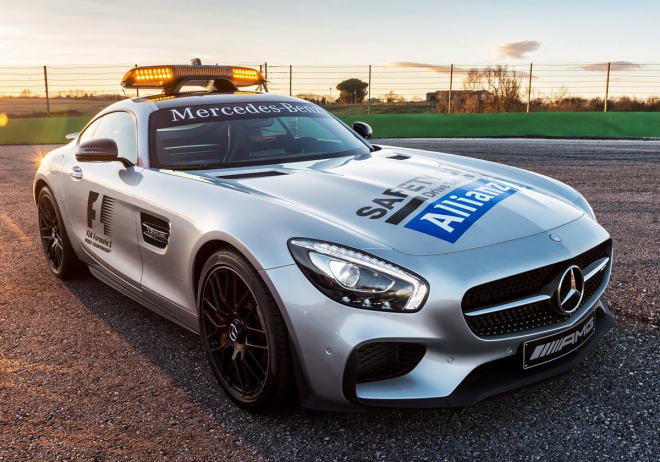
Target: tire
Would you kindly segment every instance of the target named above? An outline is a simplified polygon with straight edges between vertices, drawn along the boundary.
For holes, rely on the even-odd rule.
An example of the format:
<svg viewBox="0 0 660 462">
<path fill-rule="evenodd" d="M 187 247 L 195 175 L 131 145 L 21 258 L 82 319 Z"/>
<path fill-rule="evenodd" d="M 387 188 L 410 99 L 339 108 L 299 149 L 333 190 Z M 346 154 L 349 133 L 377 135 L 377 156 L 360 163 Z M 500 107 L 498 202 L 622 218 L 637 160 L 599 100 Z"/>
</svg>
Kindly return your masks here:
<svg viewBox="0 0 660 462">
<path fill-rule="evenodd" d="M 53 194 L 48 187 L 43 187 L 39 192 L 37 204 L 38 208 L 38 221 L 39 225 L 41 242 L 43 247 L 46 260 L 52 273 L 58 278 L 63 280 L 75 278 L 82 273 L 84 266 L 77 257 L 70 243 L 67 232 L 63 223 L 62 217 Z"/>
<path fill-rule="evenodd" d="M 212 371 L 228 397 L 244 410 L 256 413 L 268 412 L 282 408 L 289 404 L 295 390 L 288 331 L 278 307 L 262 278 L 247 260 L 233 248 L 226 248 L 218 251 L 210 257 L 203 268 L 198 297 L 198 306 L 201 341 Z"/>
</svg>

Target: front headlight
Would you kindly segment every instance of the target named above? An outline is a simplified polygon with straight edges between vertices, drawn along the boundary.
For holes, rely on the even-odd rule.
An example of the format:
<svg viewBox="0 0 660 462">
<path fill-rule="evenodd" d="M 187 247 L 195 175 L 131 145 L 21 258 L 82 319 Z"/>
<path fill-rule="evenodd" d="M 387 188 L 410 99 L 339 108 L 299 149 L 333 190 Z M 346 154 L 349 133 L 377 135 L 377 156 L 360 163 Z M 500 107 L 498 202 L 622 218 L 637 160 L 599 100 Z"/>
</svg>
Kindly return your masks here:
<svg viewBox="0 0 660 462">
<path fill-rule="evenodd" d="M 422 278 L 392 264 L 362 252 L 329 243 L 299 238 L 289 240 L 289 248 L 296 262 L 306 276 L 315 287 L 334 301 L 351 307 L 374 310 L 407 312 L 420 310 L 428 294 L 428 285 Z"/>
<path fill-rule="evenodd" d="M 579 197 L 574 202 L 575 205 L 586 213 L 595 221 L 597 221 L 593 209 L 583 196 L 579 193 L 578 192 Z"/>
</svg>

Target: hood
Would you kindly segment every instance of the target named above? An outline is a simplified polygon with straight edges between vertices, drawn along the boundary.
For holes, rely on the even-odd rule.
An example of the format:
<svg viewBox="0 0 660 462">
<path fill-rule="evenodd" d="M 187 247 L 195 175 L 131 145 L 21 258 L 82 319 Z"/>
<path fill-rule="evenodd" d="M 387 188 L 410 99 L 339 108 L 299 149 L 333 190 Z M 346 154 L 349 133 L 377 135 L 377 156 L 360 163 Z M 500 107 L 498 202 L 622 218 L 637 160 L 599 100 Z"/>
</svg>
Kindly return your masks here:
<svg viewBox="0 0 660 462">
<path fill-rule="evenodd" d="M 331 221 L 403 253 L 414 255 L 430 255 L 459 251 L 524 237 L 551 230 L 581 217 L 584 212 L 555 194 L 504 176 L 489 176 L 473 166 L 464 168 L 460 163 L 400 153 L 389 148 L 363 156 L 284 164 L 276 167 L 208 171 L 198 174 L 214 181 L 231 182 L 235 188 L 283 202 L 308 214 Z M 295 223 L 283 224 L 290 226 L 295 237 Z"/>
</svg>

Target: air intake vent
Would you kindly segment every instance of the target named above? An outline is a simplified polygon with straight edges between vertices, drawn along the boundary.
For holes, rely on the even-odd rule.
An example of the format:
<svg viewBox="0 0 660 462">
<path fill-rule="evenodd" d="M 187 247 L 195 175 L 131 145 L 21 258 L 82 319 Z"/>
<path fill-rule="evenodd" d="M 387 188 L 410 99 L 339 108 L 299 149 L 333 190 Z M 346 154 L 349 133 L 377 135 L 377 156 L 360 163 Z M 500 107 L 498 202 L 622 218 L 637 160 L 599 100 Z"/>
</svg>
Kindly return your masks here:
<svg viewBox="0 0 660 462">
<path fill-rule="evenodd" d="M 396 154 L 398 155 L 388 156 L 387 158 L 395 160 L 405 160 L 410 159 L 410 156 L 400 155 L 402 154 Z"/>
<path fill-rule="evenodd" d="M 277 171 L 263 171 L 259 172 L 255 172 L 238 174 L 221 176 L 217 178 L 232 180 L 246 179 L 255 178 L 267 177 L 287 175 L 288 174 L 283 172 Z"/>
<path fill-rule="evenodd" d="M 141 213 L 141 226 L 143 238 L 146 243 L 160 249 L 164 249 L 168 245 L 170 234 L 170 227 L 168 222 L 164 220 L 145 213 Z"/>
<path fill-rule="evenodd" d="M 362 383 L 393 378 L 405 375 L 414 369 L 426 353 L 426 348 L 424 345 L 409 343 L 381 342 L 377 343 L 373 343 L 362 346 L 357 351 L 358 361 L 356 383 Z"/>
</svg>

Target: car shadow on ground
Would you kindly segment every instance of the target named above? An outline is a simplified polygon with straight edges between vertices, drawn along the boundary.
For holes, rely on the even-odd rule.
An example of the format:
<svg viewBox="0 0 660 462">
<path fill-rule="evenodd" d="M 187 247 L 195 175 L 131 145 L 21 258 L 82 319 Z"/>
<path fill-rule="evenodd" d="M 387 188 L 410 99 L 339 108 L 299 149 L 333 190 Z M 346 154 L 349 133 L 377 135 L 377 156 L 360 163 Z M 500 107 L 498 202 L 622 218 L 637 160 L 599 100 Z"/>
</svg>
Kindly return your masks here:
<svg viewBox="0 0 660 462">
<path fill-rule="evenodd" d="M 297 408 L 266 415 L 252 415 L 239 409 L 225 396 L 208 367 L 198 336 L 150 311 L 92 277 L 88 277 L 64 283 L 74 296 L 141 355 L 166 375 L 181 389 L 261 454 L 272 459 L 302 458 L 325 459 L 324 455 L 352 460 L 366 459 L 380 453 L 384 458 L 401 457 L 401 447 L 414 448 L 415 455 L 454 454 L 457 458 L 478 457 L 480 450 L 490 446 L 488 457 L 509 458 L 511 449 L 528 456 L 549 454 L 537 445 L 539 441 L 550 442 L 559 435 L 568 439 L 589 438 L 597 435 L 603 445 L 603 424 L 611 412 L 603 412 L 609 405 L 613 390 L 635 385 L 626 383 L 626 375 L 613 355 L 604 353 L 616 347 L 615 339 L 623 335 L 619 328 L 612 331 L 586 361 L 567 374 L 543 383 L 487 400 L 470 408 L 427 410 L 401 410 L 373 413 L 347 413 L 310 412 Z M 634 408 L 638 405 L 631 396 L 628 403 L 618 402 L 619 409 Z M 466 438 L 478 442 L 469 449 L 465 447 Z"/>
</svg>

